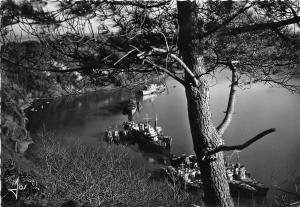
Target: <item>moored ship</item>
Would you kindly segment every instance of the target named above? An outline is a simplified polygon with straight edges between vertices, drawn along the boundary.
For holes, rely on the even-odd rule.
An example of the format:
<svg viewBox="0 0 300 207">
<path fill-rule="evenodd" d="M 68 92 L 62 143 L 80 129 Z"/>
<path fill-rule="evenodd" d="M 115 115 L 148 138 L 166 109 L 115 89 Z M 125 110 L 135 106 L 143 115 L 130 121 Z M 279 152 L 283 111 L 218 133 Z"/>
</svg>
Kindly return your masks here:
<svg viewBox="0 0 300 207">
<path fill-rule="evenodd" d="M 198 166 L 196 156 L 194 155 L 186 156 L 188 155 L 182 155 L 184 156 L 170 158 L 171 165 L 162 168 L 161 173 L 169 178 L 169 180 L 174 181 L 183 185 L 185 189 L 190 190 L 194 190 L 196 191 L 202 189 L 201 172 Z M 242 196 L 246 197 L 254 195 L 257 196 L 266 196 L 268 189 L 265 185 L 257 181 L 251 177 L 249 172 L 247 172 L 245 166 L 240 165 L 240 163 L 236 163 L 235 165 L 231 164 L 226 164 L 226 173 L 231 193 L 234 196 Z"/>
<path fill-rule="evenodd" d="M 147 95 L 155 93 L 159 93 L 163 91 L 164 89 L 165 91 L 165 87 L 163 85 L 153 84 L 149 84 L 151 85 L 147 86 L 141 90 L 140 89 L 140 93 L 144 96 L 145 95 Z"/>
<path fill-rule="evenodd" d="M 161 127 L 157 126 L 157 118 L 156 116 L 154 127 L 150 125 L 149 118 L 146 118 L 146 123 L 140 122 L 141 123 L 129 122 L 124 122 L 121 130 L 110 130 L 106 131 L 105 136 L 105 140 L 109 142 L 133 144 L 137 143 L 139 145 L 140 149 L 146 152 L 157 153 L 162 153 L 169 152 L 171 145 L 172 138 L 163 134 Z"/>
</svg>

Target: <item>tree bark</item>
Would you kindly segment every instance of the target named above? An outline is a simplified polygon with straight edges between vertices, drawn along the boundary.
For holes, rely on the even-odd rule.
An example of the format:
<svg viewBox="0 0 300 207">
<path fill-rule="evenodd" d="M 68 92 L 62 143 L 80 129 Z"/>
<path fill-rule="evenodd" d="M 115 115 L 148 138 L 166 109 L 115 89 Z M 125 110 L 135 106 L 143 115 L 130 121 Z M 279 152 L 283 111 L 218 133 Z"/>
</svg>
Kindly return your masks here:
<svg viewBox="0 0 300 207">
<path fill-rule="evenodd" d="M 193 77 L 186 72 L 185 77 L 186 84 L 185 88 L 188 106 L 188 113 L 194 148 L 197 157 L 201 172 L 201 176 L 204 188 L 204 201 L 207 206 L 215 206 L 230 207 L 234 205 L 230 193 L 228 182 L 226 176 L 223 153 L 221 152 L 214 155 L 213 159 L 206 159 L 202 160 L 203 154 L 207 151 L 213 149 L 222 144 L 222 140 L 218 135 L 217 131 L 212 121 L 209 103 L 209 87 L 206 79 L 201 76 L 197 85 L 193 80 Z M 203 45 L 198 37 L 202 32 L 203 22 L 197 16 L 197 6 L 195 2 L 183 1 L 177 1 L 178 10 L 179 30 L 179 40 L 178 45 L 184 62 L 194 74 L 199 75 L 206 72 L 203 56 Z"/>
</svg>

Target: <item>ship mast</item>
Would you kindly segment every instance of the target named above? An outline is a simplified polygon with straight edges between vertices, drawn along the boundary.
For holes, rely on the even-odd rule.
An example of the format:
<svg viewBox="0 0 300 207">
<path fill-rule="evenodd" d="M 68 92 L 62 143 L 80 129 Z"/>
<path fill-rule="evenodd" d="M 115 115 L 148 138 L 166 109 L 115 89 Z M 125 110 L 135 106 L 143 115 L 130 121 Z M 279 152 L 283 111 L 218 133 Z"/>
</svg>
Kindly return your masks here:
<svg viewBox="0 0 300 207">
<path fill-rule="evenodd" d="M 149 126 L 149 120 L 153 118 L 149 118 L 147 113 L 145 118 L 144 118 L 146 121 L 147 126 Z"/>
<path fill-rule="evenodd" d="M 157 129 L 157 114 L 156 114 L 154 126 L 155 129 Z"/>
</svg>

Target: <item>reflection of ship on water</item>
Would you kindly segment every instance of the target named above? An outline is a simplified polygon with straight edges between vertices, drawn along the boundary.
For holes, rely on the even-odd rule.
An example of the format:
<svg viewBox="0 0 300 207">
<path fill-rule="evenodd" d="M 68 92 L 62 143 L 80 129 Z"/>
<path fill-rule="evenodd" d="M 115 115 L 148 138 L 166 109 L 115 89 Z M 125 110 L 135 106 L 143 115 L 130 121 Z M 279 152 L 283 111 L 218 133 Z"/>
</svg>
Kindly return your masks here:
<svg viewBox="0 0 300 207">
<path fill-rule="evenodd" d="M 136 99 L 130 99 L 125 105 L 124 109 L 123 110 L 123 114 L 134 114 L 137 110 L 137 103 Z"/>
<path fill-rule="evenodd" d="M 151 93 L 147 93 L 141 94 L 140 91 L 136 93 L 132 93 L 132 90 L 130 93 L 130 99 L 125 102 L 123 102 L 123 114 L 127 114 L 128 116 L 128 121 L 133 121 L 133 116 L 138 112 L 136 111 L 141 111 L 142 107 L 142 102 L 148 101 L 153 102 L 158 96 L 159 95 L 166 89 L 163 85 L 151 84 L 156 86 L 155 88 L 155 92 Z"/>
<path fill-rule="evenodd" d="M 132 121 L 133 119 L 133 115 L 138 111 L 140 111 L 142 106 L 140 101 L 138 100 L 140 99 L 130 98 L 125 105 L 123 109 L 123 114 L 127 114 L 128 116 L 128 121 Z"/>
</svg>

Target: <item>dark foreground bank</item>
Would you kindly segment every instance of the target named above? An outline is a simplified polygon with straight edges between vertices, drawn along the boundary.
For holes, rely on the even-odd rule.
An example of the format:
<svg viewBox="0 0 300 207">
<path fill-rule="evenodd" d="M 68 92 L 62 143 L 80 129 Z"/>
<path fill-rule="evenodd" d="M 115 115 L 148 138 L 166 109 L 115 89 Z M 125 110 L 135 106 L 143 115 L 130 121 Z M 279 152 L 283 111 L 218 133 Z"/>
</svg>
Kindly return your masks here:
<svg viewBox="0 0 300 207">
<path fill-rule="evenodd" d="M 149 181 L 150 172 L 155 166 L 149 164 L 144 161 L 140 153 L 134 152 L 124 146 L 108 146 L 103 143 L 88 145 L 84 145 L 77 143 L 72 146 L 68 147 L 57 141 L 53 141 L 53 137 L 44 135 L 37 138 L 41 141 L 29 149 L 26 155 L 34 164 L 22 164 L 18 163 L 16 169 L 11 165 L 6 165 L 3 171 L 2 181 L 6 184 L 2 186 L 2 199 L 2 206 L 192 206 L 196 204 L 200 205 L 196 198 L 181 190 L 180 188 L 165 181 Z M 18 199 L 9 189 L 13 189 L 17 178 L 19 178 L 19 185 L 23 184 L 23 188 L 27 183 L 27 188 L 19 190 Z"/>
</svg>

